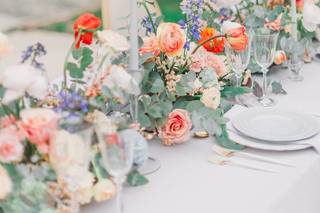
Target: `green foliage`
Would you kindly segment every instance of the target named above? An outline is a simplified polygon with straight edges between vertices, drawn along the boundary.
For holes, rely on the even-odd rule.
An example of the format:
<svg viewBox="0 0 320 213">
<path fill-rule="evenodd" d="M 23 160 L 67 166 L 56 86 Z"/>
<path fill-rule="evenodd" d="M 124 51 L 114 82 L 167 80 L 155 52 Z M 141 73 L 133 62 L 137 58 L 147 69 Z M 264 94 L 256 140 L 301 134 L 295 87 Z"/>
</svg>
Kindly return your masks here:
<svg viewBox="0 0 320 213">
<path fill-rule="evenodd" d="M 226 125 L 222 126 L 222 134 L 217 136 L 217 140 L 218 144 L 226 148 L 236 150 L 241 150 L 245 148 L 243 145 L 238 144 L 235 142 L 231 140 L 230 139 L 226 130 L 226 126 L 224 126 Z"/>
<path fill-rule="evenodd" d="M 136 170 L 131 171 L 128 175 L 127 179 L 127 183 L 131 186 L 139 186 L 147 184 L 149 182 L 147 178 L 142 175 Z"/>
<path fill-rule="evenodd" d="M 250 93 L 251 91 L 251 89 L 246 87 L 236 87 L 226 86 L 226 88 L 225 86 L 221 92 L 221 97 L 227 98 L 231 98 L 236 96 L 239 95 L 247 93 Z"/>
<path fill-rule="evenodd" d="M 84 76 L 83 72 L 87 69 L 87 68 L 93 61 L 93 52 L 90 48 L 86 47 L 80 47 L 80 48 L 72 50 L 71 54 L 73 58 L 73 62 L 68 62 L 66 66 L 66 68 L 69 72 L 70 76 L 75 79 L 82 79 Z"/>
</svg>

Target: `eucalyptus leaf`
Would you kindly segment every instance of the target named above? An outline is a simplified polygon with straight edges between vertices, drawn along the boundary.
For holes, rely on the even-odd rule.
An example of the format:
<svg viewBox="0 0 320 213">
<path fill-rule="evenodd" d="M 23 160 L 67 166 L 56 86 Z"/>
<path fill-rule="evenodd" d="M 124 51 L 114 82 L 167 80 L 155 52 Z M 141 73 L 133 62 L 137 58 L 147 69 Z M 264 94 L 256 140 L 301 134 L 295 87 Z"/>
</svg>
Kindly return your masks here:
<svg viewBox="0 0 320 213">
<path fill-rule="evenodd" d="M 127 183 L 131 186 L 139 186 L 147 184 L 149 182 L 147 178 L 142 175 L 136 170 L 131 171 L 128 175 L 127 179 Z"/>
<path fill-rule="evenodd" d="M 273 81 L 271 85 L 272 87 L 272 92 L 275 94 L 284 94 L 284 95 L 288 93 L 283 89 L 283 88 L 282 84 L 279 82 L 274 81 L 274 83 Z"/>
</svg>

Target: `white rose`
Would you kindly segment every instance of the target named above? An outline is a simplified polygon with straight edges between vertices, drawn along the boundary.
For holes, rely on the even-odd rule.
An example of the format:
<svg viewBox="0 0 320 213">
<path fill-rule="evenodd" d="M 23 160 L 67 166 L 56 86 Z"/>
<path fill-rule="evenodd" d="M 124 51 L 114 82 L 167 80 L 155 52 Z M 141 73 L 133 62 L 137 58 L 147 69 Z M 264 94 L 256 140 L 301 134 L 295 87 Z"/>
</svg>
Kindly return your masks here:
<svg viewBox="0 0 320 213">
<path fill-rule="evenodd" d="M 49 160 L 52 166 L 58 175 L 71 174 L 75 176 L 79 173 L 80 174 L 84 170 L 86 165 L 89 160 L 88 152 L 90 152 L 89 147 L 82 138 L 78 135 L 70 133 L 64 130 L 60 130 L 53 135 L 50 142 L 49 155 Z"/>
<path fill-rule="evenodd" d="M 11 193 L 12 189 L 12 182 L 8 174 L 8 173 L 5 168 L 0 165 L 0 181 L 1 185 L 0 190 L 0 200 L 2 200 L 4 199 Z"/>
<path fill-rule="evenodd" d="M 103 112 L 96 110 L 95 110 L 93 114 L 94 118 L 94 121 L 97 126 L 97 128 L 101 131 L 102 129 L 104 133 L 113 134 L 111 133 L 116 133 L 117 129 L 116 124 L 115 126 L 111 119 L 106 116 Z"/>
<path fill-rule="evenodd" d="M 235 22 L 228 21 L 224 21 L 221 27 L 222 34 L 223 32 L 224 34 L 233 29 L 237 29 L 242 27 L 239 23 Z"/>
<path fill-rule="evenodd" d="M 112 65 L 110 68 L 110 73 L 104 80 L 103 84 L 109 88 L 112 89 L 120 88 L 122 89 L 126 92 L 130 94 L 136 94 L 136 95 L 140 93 L 140 90 L 137 82 L 133 79 L 131 75 L 127 73 L 123 67 L 115 65 Z"/>
<path fill-rule="evenodd" d="M 30 96 L 41 99 L 47 95 L 48 87 L 48 82 L 46 78 L 41 75 L 40 71 L 35 70 L 32 66 L 23 64 L 21 65 L 17 65 L 11 66 L 5 69 L 0 75 L 0 83 L 7 89 L 3 99 L 3 103 L 8 103 L 18 98 L 23 96 L 26 91 Z"/>
<path fill-rule="evenodd" d="M 305 29 L 311 32 L 315 31 L 317 27 L 318 24 L 320 24 L 320 9 L 314 2 L 310 1 L 306 1 L 304 4 L 303 11 L 303 17 L 302 22 Z"/>
<path fill-rule="evenodd" d="M 89 172 L 86 173 L 86 174 L 81 177 L 81 179 L 77 180 L 78 185 L 78 189 L 76 191 L 76 198 L 81 205 L 87 204 L 90 203 L 93 196 L 93 189 L 92 191 L 93 184 L 95 179 L 93 174 Z"/>
<path fill-rule="evenodd" d="M 93 189 L 93 193 L 95 201 L 99 202 L 111 199 L 116 193 L 116 187 L 114 183 L 111 180 L 107 179 L 103 179 L 94 185 Z"/>
<path fill-rule="evenodd" d="M 0 59 L 2 58 L 10 52 L 11 48 L 10 44 L 9 43 L 8 37 L 2 33 L 0 31 Z"/>
<path fill-rule="evenodd" d="M 130 46 L 126 38 L 120 34 L 114 31 L 110 30 L 106 30 L 102 31 L 98 31 L 97 34 L 99 41 L 103 44 L 112 48 L 117 51 L 126 51 L 128 50 Z"/>
<path fill-rule="evenodd" d="M 215 87 L 210 87 L 212 88 L 205 89 L 203 92 L 202 96 L 200 100 L 205 106 L 213 109 L 217 109 L 219 107 L 220 103 L 221 96 L 220 91 L 219 89 Z"/>
</svg>

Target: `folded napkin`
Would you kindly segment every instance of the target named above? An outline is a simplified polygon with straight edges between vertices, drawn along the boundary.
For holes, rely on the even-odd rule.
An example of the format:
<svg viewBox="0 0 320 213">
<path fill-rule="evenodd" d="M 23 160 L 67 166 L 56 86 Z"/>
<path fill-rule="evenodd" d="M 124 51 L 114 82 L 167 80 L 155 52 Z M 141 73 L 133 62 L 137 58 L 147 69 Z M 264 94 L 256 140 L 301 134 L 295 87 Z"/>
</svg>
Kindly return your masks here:
<svg viewBox="0 0 320 213">
<path fill-rule="evenodd" d="M 239 105 L 235 105 L 234 107 L 225 114 L 225 117 L 229 118 L 230 122 L 227 123 L 227 128 L 230 139 L 242 145 L 244 145 L 250 147 L 264 150 L 283 151 L 298 150 L 310 147 L 310 146 L 314 148 L 319 154 L 320 152 L 320 133 L 315 136 L 311 138 L 295 142 L 282 143 L 282 145 L 281 145 L 274 143 L 260 142 L 256 139 L 250 138 L 245 136 L 240 133 L 233 127 L 232 122 L 231 122 L 234 116 L 248 109 L 248 108 Z M 319 120 L 320 122 L 320 118 L 318 118 Z"/>
</svg>

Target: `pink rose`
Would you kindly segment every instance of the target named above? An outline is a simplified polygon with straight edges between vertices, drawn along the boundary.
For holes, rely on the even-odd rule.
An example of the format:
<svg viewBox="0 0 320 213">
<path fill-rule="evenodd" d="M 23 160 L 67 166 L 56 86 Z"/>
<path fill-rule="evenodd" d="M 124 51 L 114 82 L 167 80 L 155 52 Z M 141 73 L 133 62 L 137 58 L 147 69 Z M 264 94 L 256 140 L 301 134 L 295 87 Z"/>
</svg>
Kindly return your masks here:
<svg viewBox="0 0 320 213">
<path fill-rule="evenodd" d="M 22 160 L 24 149 L 24 145 L 23 147 L 22 140 L 23 138 L 21 132 L 20 132 L 13 126 L 11 126 L 0 130 L 0 162 L 5 163 L 18 162 Z"/>
<path fill-rule="evenodd" d="M 215 87 L 211 87 L 204 90 L 202 96 L 200 100 L 205 106 L 209 108 L 216 109 L 218 108 L 220 104 L 221 98 L 220 90 L 219 89 Z"/>
<path fill-rule="evenodd" d="M 7 171 L 4 167 L 0 165 L 0 181 L 1 185 L 0 190 L 0 200 L 4 200 L 12 191 L 12 189 L 13 185 L 10 177 Z"/>
<path fill-rule="evenodd" d="M 158 129 L 159 133 L 159 136 L 162 140 L 164 145 L 173 145 L 171 144 L 186 142 L 190 137 L 190 132 L 192 125 L 192 123 L 186 110 L 179 109 L 175 109 L 175 110 L 171 112 L 168 116 L 168 117 L 167 121 L 165 125 Z"/>
<path fill-rule="evenodd" d="M 48 153 L 50 135 L 57 129 L 59 116 L 53 111 L 49 109 L 41 108 L 33 108 L 31 109 L 26 109 L 20 112 L 21 121 L 19 125 L 27 138 L 32 143 L 36 145 L 39 150 L 43 153 Z"/>
<path fill-rule="evenodd" d="M 169 56 L 173 56 L 178 55 L 182 51 L 186 41 L 186 36 L 184 32 L 178 24 L 172 23 L 161 23 L 158 28 L 157 31 L 157 37 L 159 46 L 161 51 L 165 53 L 165 54 Z"/>
<path fill-rule="evenodd" d="M 141 55 L 149 53 L 151 53 L 156 56 L 159 56 L 160 54 L 160 48 L 158 42 L 158 41 L 155 35 L 153 35 L 149 37 L 145 37 L 144 40 L 143 38 L 144 44 L 142 48 L 141 47 L 139 51 Z"/>
<path fill-rule="evenodd" d="M 278 65 L 282 64 L 283 62 L 287 61 L 287 57 L 285 52 L 281 50 L 280 50 L 276 52 L 275 55 L 274 63 Z"/>
<path fill-rule="evenodd" d="M 220 77 L 226 74 L 227 70 L 227 69 L 224 62 L 223 56 L 216 55 L 207 51 L 202 47 L 200 47 L 198 51 L 194 54 L 192 56 L 192 61 L 193 61 L 190 67 L 191 70 L 195 72 L 199 72 L 203 69 L 210 68 L 214 69 L 218 77 L 219 76 Z"/>
<path fill-rule="evenodd" d="M 282 15 L 284 14 L 280 14 L 274 21 L 269 21 L 267 18 L 265 24 L 264 23 L 264 27 L 268 28 L 272 30 L 277 31 L 281 30 L 281 23 Z"/>
<path fill-rule="evenodd" d="M 5 116 L 0 119 L 1 127 L 1 128 L 5 128 L 15 124 L 16 123 L 16 119 L 13 115 L 7 116 L 9 115 Z"/>
<path fill-rule="evenodd" d="M 222 26 L 222 31 L 225 35 L 226 33 L 226 38 L 229 44 L 233 49 L 237 51 L 241 51 L 245 49 L 247 47 L 249 39 L 246 33 L 246 28 L 243 26 L 235 22 L 227 21 L 225 21 Z"/>
</svg>

